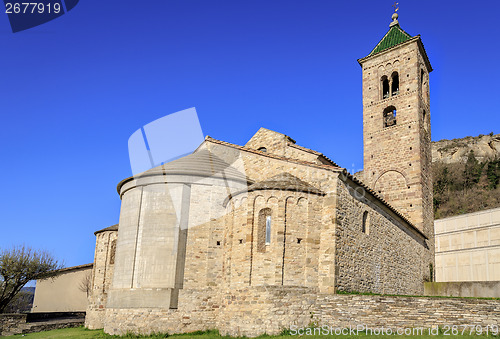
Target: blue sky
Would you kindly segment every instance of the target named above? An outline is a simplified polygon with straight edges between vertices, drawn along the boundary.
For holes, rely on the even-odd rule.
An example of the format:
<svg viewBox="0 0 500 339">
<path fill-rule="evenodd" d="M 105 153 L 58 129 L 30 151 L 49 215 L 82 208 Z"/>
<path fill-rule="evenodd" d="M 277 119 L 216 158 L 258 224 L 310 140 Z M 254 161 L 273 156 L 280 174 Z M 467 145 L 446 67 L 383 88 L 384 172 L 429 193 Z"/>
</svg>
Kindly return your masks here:
<svg viewBox="0 0 500 339">
<path fill-rule="evenodd" d="M 367 55 L 387 31 L 393 9 L 391 1 L 277 0 L 141 0 L 82 0 L 73 10 L 59 18 L 36 28 L 13 34 L 5 14 L 0 15 L 0 39 L 3 51 L 0 57 L 0 112 L 3 123 L 0 152 L 3 183 L 0 198 L 1 227 L 0 248 L 23 244 L 48 250 L 68 266 L 93 262 L 95 237 L 92 232 L 118 222 L 120 203 L 116 190 L 117 183 L 131 174 L 127 146 L 129 136 L 140 127 L 167 114 L 196 106 L 204 135 L 242 145 L 262 126 L 290 135 L 300 145 L 320 151 L 349 170 L 362 168 L 362 130 L 361 69 L 356 60 Z M 400 1 L 400 25 L 411 35 L 421 35 L 434 70 L 430 77 L 431 95 L 432 140 L 500 132 L 498 106 L 500 70 L 496 65 L 500 49 L 499 2 L 488 0 L 478 4 L 462 1 Z"/>
</svg>

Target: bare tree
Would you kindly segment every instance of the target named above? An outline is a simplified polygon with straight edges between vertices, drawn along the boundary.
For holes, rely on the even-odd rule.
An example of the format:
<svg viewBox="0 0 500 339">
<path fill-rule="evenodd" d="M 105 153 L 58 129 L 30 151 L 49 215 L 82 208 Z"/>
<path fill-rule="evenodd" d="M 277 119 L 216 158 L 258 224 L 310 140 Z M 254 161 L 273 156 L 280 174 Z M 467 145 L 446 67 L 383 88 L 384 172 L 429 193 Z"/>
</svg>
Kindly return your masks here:
<svg viewBox="0 0 500 339">
<path fill-rule="evenodd" d="M 86 293 L 87 298 L 89 298 L 91 290 L 92 290 L 92 275 L 91 273 L 87 273 L 82 279 L 79 285 L 79 290 Z"/>
<path fill-rule="evenodd" d="M 0 250 L 0 313 L 3 313 L 9 303 L 20 291 L 25 284 L 32 280 L 45 279 L 57 275 L 57 270 L 61 269 L 62 265 L 47 252 L 42 250 L 35 250 L 26 246 L 18 246 L 11 249 Z"/>
</svg>

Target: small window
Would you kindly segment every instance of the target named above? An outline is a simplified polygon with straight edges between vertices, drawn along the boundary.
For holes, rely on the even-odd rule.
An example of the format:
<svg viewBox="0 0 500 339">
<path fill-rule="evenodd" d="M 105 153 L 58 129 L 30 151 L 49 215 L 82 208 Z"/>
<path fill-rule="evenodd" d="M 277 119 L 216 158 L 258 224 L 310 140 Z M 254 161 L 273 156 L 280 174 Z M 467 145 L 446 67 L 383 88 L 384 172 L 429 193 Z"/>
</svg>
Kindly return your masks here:
<svg viewBox="0 0 500 339">
<path fill-rule="evenodd" d="M 393 106 L 388 106 L 383 112 L 383 116 L 384 128 L 396 125 L 397 119 L 397 112 L 395 107 Z"/>
<path fill-rule="evenodd" d="M 115 239 L 111 241 L 110 256 L 110 262 L 109 264 L 111 265 L 115 263 L 116 247 L 116 239 Z"/>
<path fill-rule="evenodd" d="M 266 238 L 265 243 L 266 245 L 270 245 L 271 241 L 271 217 L 270 215 L 266 217 Z"/>
<path fill-rule="evenodd" d="M 268 150 L 264 147 L 260 147 L 259 149 L 258 147 L 258 151 L 260 151 L 264 153 L 268 152 L 266 151 Z"/>
<path fill-rule="evenodd" d="M 362 225 L 362 232 L 368 234 L 369 230 L 369 215 L 367 211 L 366 210 L 363 214 Z"/>
<path fill-rule="evenodd" d="M 399 94 L 399 76 L 397 72 L 394 72 L 392 75 L 392 76 L 391 95 L 394 96 L 398 94 Z"/>
<path fill-rule="evenodd" d="M 266 245 L 270 245 L 271 240 L 272 220 L 272 210 L 269 208 L 265 208 L 260 211 L 258 215 L 257 228 L 257 252 L 266 252 Z"/>
</svg>

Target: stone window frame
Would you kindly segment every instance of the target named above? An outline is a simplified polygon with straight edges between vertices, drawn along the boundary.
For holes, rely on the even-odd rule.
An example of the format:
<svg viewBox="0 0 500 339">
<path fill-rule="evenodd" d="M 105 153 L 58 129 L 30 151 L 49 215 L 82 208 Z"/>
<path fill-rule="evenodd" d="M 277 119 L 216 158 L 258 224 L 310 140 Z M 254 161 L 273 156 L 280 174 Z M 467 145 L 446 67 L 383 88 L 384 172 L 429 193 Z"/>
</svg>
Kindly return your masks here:
<svg viewBox="0 0 500 339">
<path fill-rule="evenodd" d="M 272 239 L 271 235 L 272 229 L 272 209 L 267 207 L 261 209 L 258 214 L 257 227 L 257 251 L 262 253 L 266 251 L 267 246 L 271 244 Z M 269 224 L 269 228 L 267 227 Z"/>
<path fill-rule="evenodd" d="M 399 75 L 398 71 L 394 71 L 391 75 L 390 88 L 390 97 L 395 96 L 399 94 L 400 82 Z M 394 87 L 397 85 L 397 88 Z"/>
<path fill-rule="evenodd" d="M 386 99 L 390 97 L 390 88 L 391 88 L 388 77 L 385 75 L 381 77 L 380 82 L 380 98 L 381 100 Z M 387 86 L 387 90 L 386 92 L 386 88 Z"/>
<path fill-rule="evenodd" d="M 364 211 L 362 217 L 362 227 L 361 229 L 362 233 L 369 234 L 370 224 L 370 216 L 368 211 Z"/>
<path fill-rule="evenodd" d="M 393 105 L 391 105 L 386 107 L 383 111 L 383 128 L 385 128 L 398 125 L 397 124 L 397 108 Z M 390 114 L 388 113 L 392 113 L 393 120 L 390 119 Z"/>
<path fill-rule="evenodd" d="M 110 250 L 110 259 L 109 264 L 112 265 L 115 263 L 116 247 L 116 239 L 114 239 L 111 241 Z"/>
<path fill-rule="evenodd" d="M 392 97 L 397 96 L 400 92 L 400 83 L 401 81 L 398 70 L 393 70 L 390 76 L 384 75 L 380 77 L 380 81 L 379 83 L 380 89 L 379 94 L 380 92 L 380 100 L 388 99 Z M 394 86 L 398 86 L 395 89 Z"/>
</svg>

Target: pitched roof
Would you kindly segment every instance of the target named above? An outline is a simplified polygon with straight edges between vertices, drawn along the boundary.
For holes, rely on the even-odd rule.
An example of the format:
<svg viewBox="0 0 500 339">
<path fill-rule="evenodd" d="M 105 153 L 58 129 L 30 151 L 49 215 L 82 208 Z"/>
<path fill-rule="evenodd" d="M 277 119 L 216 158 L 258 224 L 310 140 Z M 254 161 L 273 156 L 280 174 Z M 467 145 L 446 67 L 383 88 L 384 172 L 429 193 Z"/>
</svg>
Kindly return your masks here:
<svg viewBox="0 0 500 339">
<path fill-rule="evenodd" d="M 392 26 L 386 34 L 375 47 L 368 56 L 371 56 L 388 49 L 406 41 L 411 40 L 412 36 L 406 32 L 397 24 Z"/>
<path fill-rule="evenodd" d="M 93 268 L 93 263 L 88 263 L 90 264 L 86 264 L 75 266 L 64 268 L 57 270 L 56 271 L 60 273 L 77 270 L 89 268 Z"/>
<path fill-rule="evenodd" d="M 256 154 L 262 156 L 305 165 L 343 173 L 340 177 L 346 178 L 365 189 L 369 193 L 410 226 L 411 229 L 425 239 L 429 238 L 421 231 L 404 215 L 390 204 L 375 191 L 358 179 L 349 173 L 346 169 L 333 165 L 333 161 L 331 165 L 321 165 L 306 161 L 293 159 L 262 152 L 245 147 L 218 140 L 208 136 L 204 139 L 206 141 L 231 147 L 247 152 Z M 230 197 L 225 199 L 224 205 L 226 204 Z"/>
<path fill-rule="evenodd" d="M 325 156 L 326 160 L 328 160 L 328 164 L 321 164 L 313 163 L 309 161 L 301 160 L 273 154 L 269 153 L 266 153 L 243 146 L 238 145 L 215 139 L 209 136 L 206 136 L 205 141 L 211 142 L 216 144 L 228 146 L 239 150 L 265 157 L 277 159 L 293 163 L 301 164 L 313 167 L 319 168 L 323 168 L 327 169 L 334 168 L 341 169 L 341 167 L 336 164 Z M 204 144 L 202 143 L 199 148 Z"/>
<path fill-rule="evenodd" d="M 117 224 L 110 226 L 103 229 L 99 230 L 93 233 L 95 234 L 95 235 L 102 232 L 111 231 L 117 231 L 118 229 L 118 224 Z"/>
</svg>

